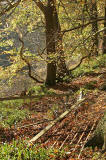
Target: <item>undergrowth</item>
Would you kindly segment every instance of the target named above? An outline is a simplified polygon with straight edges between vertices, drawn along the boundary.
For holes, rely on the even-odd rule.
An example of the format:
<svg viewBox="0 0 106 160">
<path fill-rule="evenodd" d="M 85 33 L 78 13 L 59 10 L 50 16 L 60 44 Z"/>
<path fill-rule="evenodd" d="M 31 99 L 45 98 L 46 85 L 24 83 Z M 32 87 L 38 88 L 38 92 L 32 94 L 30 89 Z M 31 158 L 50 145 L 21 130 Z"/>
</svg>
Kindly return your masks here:
<svg viewBox="0 0 106 160">
<path fill-rule="evenodd" d="M 19 140 L 13 140 L 13 142 L 9 144 L 7 143 L 3 143 L 5 144 L 0 145 L 0 159 L 3 160 L 51 160 L 64 160 L 68 158 L 72 159 L 71 158 L 71 156 L 77 157 L 79 156 L 79 152 L 73 152 L 71 155 L 70 153 L 72 152 L 66 152 L 71 150 L 66 150 L 65 148 L 61 149 L 55 148 L 46 148 L 41 145 L 37 144 L 29 147 L 25 141 Z M 83 156 L 86 157 L 88 159 L 96 160 L 101 159 L 101 160 L 105 160 L 105 155 L 106 154 L 102 153 L 96 149 L 94 150 L 91 149 L 93 148 L 85 148 L 82 153 L 81 155 L 81 159 Z"/>
<path fill-rule="evenodd" d="M 23 143 L 20 139 L 20 141 L 14 141 L 10 144 L 6 143 L 0 146 L 0 159 L 3 160 L 51 160 L 49 159 L 55 160 L 56 158 L 56 157 L 61 159 L 65 154 L 64 150 L 54 149 L 47 149 L 43 147 L 39 146 L 41 145 L 36 145 L 29 147 L 28 146 L 24 141 Z"/>
<path fill-rule="evenodd" d="M 98 71 L 100 68 L 105 67 L 106 67 L 106 55 L 102 55 L 94 58 L 92 57 L 87 61 L 81 64 L 80 67 L 76 68 L 73 72 L 72 70 L 72 77 L 76 77 L 81 76 L 87 73 L 94 71 Z"/>
<path fill-rule="evenodd" d="M 0 103 L 0 125 L 2 125 L 4 127 L 10 127 L 10 129 L 12 125 L 14 125 L 20 121 L 28 117 L 30 113 L 29 112 L 29 111 L 25 109 L 23 110 L 19 108 L 23 103 L 21 100 L 13 100 L 15 101 L 11 101 L 5 102 L 7 101 L 1 102 Z"/>
</svg>

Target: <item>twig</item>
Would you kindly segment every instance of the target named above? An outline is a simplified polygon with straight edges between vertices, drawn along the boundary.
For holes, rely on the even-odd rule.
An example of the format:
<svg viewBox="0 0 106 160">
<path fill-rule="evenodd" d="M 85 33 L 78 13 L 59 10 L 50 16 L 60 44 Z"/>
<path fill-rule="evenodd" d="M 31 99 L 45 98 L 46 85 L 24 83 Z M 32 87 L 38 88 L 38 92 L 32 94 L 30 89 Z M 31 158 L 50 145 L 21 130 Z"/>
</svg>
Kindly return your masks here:
<svg viewBox="0 0 106 160">
<path fill-rule="evenodd" d="M 17 2 L 13 4 L 8 6 L 8 7 L 3 9 L 0 13 L 0 17 L 4 15 L 5 13 L 9 11 L 13 8 L 18 6 L 21 1 L 22 0 L 18 0 Z"/>
<path fill-rule="evenodd" d="M 22 126 L 17 126 L 16 130 L 17 129 L 26 127 L 33 126 L 47 122 L 54 121 L 52 120 L 43 120 L 45 121 L 37 122 L 35 123 Z"/>
<path fill-rule="evenodd" d="M 83 27 L 86 27 L 91 24 L 95 22 L 102 21 L 106 18 L 98 18 L 98 19 L 91 21 L 88 22 L 88 23 L 77 26 L 69 29 L 65 30 L 62 31 L 63 35 L 68 32 L 79 29 Z"/>
<path fill-rule="evenodd" d="M 71 72 L 77 68 L 82 64 L 83 60 L 91 56 L 91 53 L 89 53 L 89 54 L 81 58 L 79 63 L 73 68 L 68 71 Z M 100 30 L 93 34 L 88 36 L 85 40 L 86 40 L 92 37 L 93 36 L 94 36 L 100 33 L 101 32 L 105 31 L 106 29 L 106 28 L 104 28 Z"/>
<path fill-rule="evenodd" d="M 61 150 L 61 149 L 65 143 L 66 141 L 69 137 L 69 135 L 68 135 L 63 142 L 60 147 L 59 150 Z"/>
<path fill-rule="evenodd" d="M 63 135 L 60 135 L 56 140 L 52 146 L 50 147 L 53 148 L 57 142 L 61 137 Z"/>
<path fill-rule="evenodd" d="M 74 136 L 70 144 L 71 145 L 74 141 L 78 134 L 78 131 Z"/>
<path fill-rule="evenodd" d="M 24 46 L 23 36 L 19 29 L 17 27 L 16 30 L 18 34 L 18 38 L 21 43 L 20 56 L 23 61 L 27 64 L 28 68 L 28 74 L 30 78 L 39 83 L 43 83 L 45 81 L 41 80 L 38 80 L 36 77 L 32 76 L 32 73 L 31 66 L 28 60 L 23 56 Z M 37 75 L 35 75 L 39 78 L 41 78 Z"/>
</svg>

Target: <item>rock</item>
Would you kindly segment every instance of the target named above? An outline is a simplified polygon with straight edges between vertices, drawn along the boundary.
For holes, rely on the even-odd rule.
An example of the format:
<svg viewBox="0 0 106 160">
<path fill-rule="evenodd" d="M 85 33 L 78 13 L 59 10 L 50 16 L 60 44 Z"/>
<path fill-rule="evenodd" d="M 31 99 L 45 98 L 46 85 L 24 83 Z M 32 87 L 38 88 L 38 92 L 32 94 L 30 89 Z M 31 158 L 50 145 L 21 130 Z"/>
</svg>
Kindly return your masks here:
<svg viewBox="0 0 106 160">
<path fill-rule="evenodd" d="M 106 91 L 106 82 L 102 83 L 102 84 L 99 88 L 100 90 L 105 91 Z"/>
<path fill-rule="evenodd" d="M 94 134 L 93 137 L 90 138 L 86 144 L 85 147 L 89 147 L 92 146 L 93 150 L 96 146 L 97 147 L 101 149 L 106 150 L 106 113 L 105 111 L 104 116 L 99 122 L 97 126 Z"/>
<path fill-rule="evenodd" d="M 104 144 L 102 148 L 104 150 L 106 150 L 106 120 L 105 118 L 104 125 Z"/>
</svg>

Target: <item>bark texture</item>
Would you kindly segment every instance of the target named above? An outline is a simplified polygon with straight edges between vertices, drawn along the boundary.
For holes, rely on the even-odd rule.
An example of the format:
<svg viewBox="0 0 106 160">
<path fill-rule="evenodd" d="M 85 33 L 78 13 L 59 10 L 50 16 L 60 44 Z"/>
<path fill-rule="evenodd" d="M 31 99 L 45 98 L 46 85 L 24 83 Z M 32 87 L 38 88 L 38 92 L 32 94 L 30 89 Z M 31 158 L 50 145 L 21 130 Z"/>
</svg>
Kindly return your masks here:
<svg viewBox="0 0 106 160">
<path fill-rule="evenodd" d="M 103 42 L 103 54 L 106 54 L 106 29 L 105 29 L 104 33 Z M 105 17 L 104 24 L 104 28 L 106 28 L 106 4 L 106 0 L 105 1 Z"/>
<path fill-rule="evenodd" d="M 96 35 L 92 37 L 92 41 L 91 54 L 92 55 L 98 56 L 98 34 L 96 34 L 95 33 L 99 32 L 98 31 L 98 22 L 96 21 L 92 23 L 92 33 L 93 35 L 94 33 Z M 97 5 L 97 1 L 95 0 L 90 0 L 90 17 L 91 21 L 96 20 L 97 20 L 98 16 Z"/>
<path fill-rule="evenodd" d="M 46 38 L 47 56 L 48 60 L 47 69 L 47 73 L 46 84 L 49 85 L 55 85 L 56 81 L 56 77 L 58 77 L 58 80 L 60 80 L 64 77 L 67 72 L 68 74 L 68 70 L 65 63 L 65 58 L 63 49 L 62 40 L 61 28 L 60 25 L 58 15 L 56 8 L 56 1 L 54 0 L 48 0 L 48 4 L 45 11 L 46 30 Z"/>
</svg>

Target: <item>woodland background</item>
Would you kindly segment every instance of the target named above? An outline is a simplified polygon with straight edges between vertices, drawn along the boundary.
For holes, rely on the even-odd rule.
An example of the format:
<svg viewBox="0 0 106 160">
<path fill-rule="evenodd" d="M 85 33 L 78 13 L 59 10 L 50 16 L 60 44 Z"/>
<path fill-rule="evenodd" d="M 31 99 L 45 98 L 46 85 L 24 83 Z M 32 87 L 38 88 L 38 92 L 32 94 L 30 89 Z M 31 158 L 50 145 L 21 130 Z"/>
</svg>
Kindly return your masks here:
<svg viewBox="0 0 106 160">
<path fill-rule="evenodd" d="M 0 159 L 26 159 L 30 160 L 61 159 L 105 159 L 106 141 L 106 120 L 105 116 L 106 104 L 105 94 L 106 88 L 106 7 L 106 0 L 0 0 L 0 144 L 1 142 L 0 149 L 1 155 Z M 42 129 L 45 129 L 44 134 L 35 140 L 33 145 L 28 146 L 34 136 L 39 134 Z M 45 127 L 54 123 L 53 127 L 46 131 Z M 61 115 L 67 112 L 67 114 L 61 119 Z M 80 102 L 82 104 L 76 104 Z"/>
</svg>

